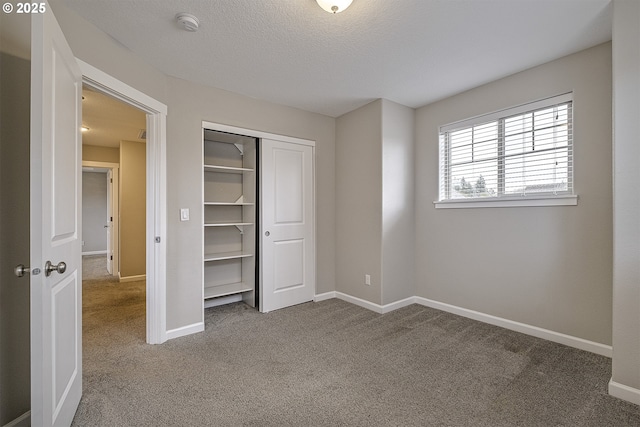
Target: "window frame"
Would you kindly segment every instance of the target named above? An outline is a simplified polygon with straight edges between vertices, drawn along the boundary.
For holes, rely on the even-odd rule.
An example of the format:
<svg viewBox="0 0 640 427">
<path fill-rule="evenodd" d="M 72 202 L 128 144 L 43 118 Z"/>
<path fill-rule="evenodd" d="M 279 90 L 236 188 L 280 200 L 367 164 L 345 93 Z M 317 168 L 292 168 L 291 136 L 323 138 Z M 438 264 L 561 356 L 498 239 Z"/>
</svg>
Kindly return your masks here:
<svg viewBox="0 0 640 427">
<path fill-rule="evenodd" d="M 475 208 L 500 207 L 551 206 L 572 206 L 577 205 L 578 197 L 575 193 L 574 176 L 575 167 L 573 163 L 574 156 L 573 115 L 573 93 L 569 92 L 512 107 L 473 117 L 438 127 L 438 200 L 434 201 L 435 208 Z M 446 174 L 451 174 L 451 165 L 444 165 L 446 155 L 444 150 L 451 150 L 451 145 L 445 140 L 451 132 L 470 128 L 492 122 L 497 122 L 499 138 L 504 138 L 504 120 L 514 116 L 533 112 L 560 104 L 571 102 L 570 115 L 569 119 L 571 131 L 570 148 L 571 163 L 568 167 L 568 172 L 572 185 L 569 191 L 557 193 L 534 193 L 516 196 L 504 195 L 504 179 L 498 179 L 498 196 L 492 197 L 447 198 L 441 199 L 443 192 L 449 190 L 444 183 Z M 498 154 L 497 163 L 497 175 L 504 177 L 504 152 L 499 152 L 505 148 L 504 139 L 497 141 Z"/>
</svg>

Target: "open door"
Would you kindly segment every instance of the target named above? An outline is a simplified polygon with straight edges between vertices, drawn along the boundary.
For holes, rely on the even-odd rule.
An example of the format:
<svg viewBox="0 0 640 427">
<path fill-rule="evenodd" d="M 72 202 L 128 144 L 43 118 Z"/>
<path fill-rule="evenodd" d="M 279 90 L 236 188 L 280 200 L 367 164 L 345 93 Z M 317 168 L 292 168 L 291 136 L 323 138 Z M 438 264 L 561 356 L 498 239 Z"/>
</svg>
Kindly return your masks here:
<svg viewBox="0 0 640 427">
<path fill-rule="evenodd" d="M 49 5 L 45 3 L 46 12 L 32 15 L 30 185 L 30 231 L 31 371 L 31 423 L 35 426 L 67 426 L 71 424 L 82 394 L 81 319 L 81 122 L 81 72 Z"/>
<path fill-rule="evenodd" d="M 106 221 L 107 251 L 107 270 L 110 275 L 113 275 L 113 235 L 112 237 L 113 229 L 113 170 L 109 169 L 107 173 L 107 217 Z"/>
<path fill-rule="evenodd" d="M 260 310 L 266 312 L 310 301 L 315 297 L 315 248 L 313 146 L 266 139 L 262 139 L 260 148 L 261 164 L 261 196 L 262 284 Z"/>
</svg>

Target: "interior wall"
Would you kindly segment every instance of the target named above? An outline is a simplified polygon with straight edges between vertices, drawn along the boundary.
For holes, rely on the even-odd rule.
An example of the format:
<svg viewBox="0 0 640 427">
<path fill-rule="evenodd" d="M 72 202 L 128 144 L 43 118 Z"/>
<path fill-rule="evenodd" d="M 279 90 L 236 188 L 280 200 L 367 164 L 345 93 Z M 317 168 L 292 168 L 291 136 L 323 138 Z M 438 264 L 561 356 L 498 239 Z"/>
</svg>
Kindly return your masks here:
<svg viewBox="0 0 640 427">
<path fill-rule="evenodd" d="M 604 344 L 611 344 L 612 314 L 612 245 L 611 44 L 607 43 L 511 76 L 421 108 L 417 110 L 416 181 L 416 292 L 418 296 Z M 579 196 L 578 206 L 456 209 L 435 209 L 433 202 L 438 198 L 438 126 L 571 91 L 574 95 L 574 139 L 575 191 Z"/>
<path fill-rule="evenodd" d="M 413 250 L 415 246 L 415 164 L 415 110 L 387 100 L 382 100 L 382 214 L 382 305 L 415 296 L 415 267 Z"/>
<path fill-rule="evenodd" d="M 104 252 L 106 255 L 107 247 L 107 233 L 104 226 L 108 224 L 107 205 L 107 174 L 102 172 L 82 172 L 82 224 L 83 254 L 89 252 Z"/>
<path fill-rule="evenodd" d="M 0 270 L 0 425 L 4 425 L 27 412 L 30 407 L 30 324 L 29 274 L 19 279 L 13 274 L 14 267 L 19 264 L 29 266 L 29 202 L 30 88 L 30 62 L 8 54 L 0 53 L 0 122 L 0 196 Z"/>
<path fill-rule="evenodd" d="M 335 290 L 335 196 L 335 122 L 333 118 L 259 100 L 217 89 L 191 83 L 164 75 L 69 9 L 60 0 L 51 0 L 51 6 L 76 57 L 152 97 L 168 106 L 167 133 L 167 329 L 171 330 L 201 322 L 203 318 L 201 295 L 202 278 L 201 177 L 202 120 L 312 140 L 316 140 L 316 247 L 317 260 L 316 292 L 321 293 Z M 179 208 L 191 208 L 191 221 L 179 222 Z"/>
<path fill-rule="evenodd" d="M 614 161 L 615 165 L 614 184 L 614 265 L 613 288 L 613 350 L 612 381 L 623 386 L 609 389 L 618 396 L 640 404 L 640 222 L 640 195 L 636 186 L 640 180 L 640 104 L 640 2 L 615 0 L 614 5 L 613 37 L 614 111 Z"/>
<path fill-rule="evenodd" d="M 336 182 L 340 184 L 336 188 L 336 290 L 355 297 L 377 304 L 382 304 L 382 163 L 382 119 L 383 100 L 377 100 L 339 117 L 336 121 Z M 371 285 L 365 285 L 365 274 L 371 275 Z"/>
<path fill-rule="evenodd" d="M 99 146 L 83 145 L 82 148 L 82 157 L 83 161 L 90 161 L 110 163 L 119 163 L 120 159 L 120 153 L 118 147 L 103 147 Z"/>
<path fill-rule="evenodd" d="M 167 270 L 167 300 L 172 302 L 172 307 L 168 307 L 167 328 L 172 329 L 202 321 L 202 139 L 202 120 L 316 141 L 315 152 L 316 220 L 316 293 L 322 293 L 335 290 L 334 253 L 334 172 L 335 122 L 333 118 L 242 96 L 230 92 L 191 83 L 183 80 L 171 78 L 169 86 L 171 93 L 169 104 L 167 147 L 168 229 L 167 254 L 170 264 Z M 191 221 L 180 221 L 179 208 L 190 208 Z"/>
<path fill-rule="evenodd" d="M 120 212 L 119 223 L 119 262 L 121 278 L 144 275 L 146 274 L 146 143 L 131 141 L 120 141 L 120 153 L 119 208 Z"/>
</svg>

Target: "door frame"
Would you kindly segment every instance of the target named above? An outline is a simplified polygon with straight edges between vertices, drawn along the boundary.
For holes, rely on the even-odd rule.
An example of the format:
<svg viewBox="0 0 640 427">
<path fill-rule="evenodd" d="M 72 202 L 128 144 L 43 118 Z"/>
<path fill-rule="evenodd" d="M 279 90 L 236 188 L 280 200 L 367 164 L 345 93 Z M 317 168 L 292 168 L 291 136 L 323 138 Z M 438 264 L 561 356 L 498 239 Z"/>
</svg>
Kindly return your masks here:
<svg viewBox="0 0 640 427">
<path fill-rule="evenodd" d="M 258 145 L 261 145 L 262 139 L 270 139 L 295 144 L 310 146 L 312 150 L 313 174 L 312 172 L 313 186 L 313 209 L 314 225 L 313 229 L 314 251 L 313 261 L 315 274 L 313 294 L 316 295 L 317 287 L 317 217 L 316 196 L 317 192 L 316 185 L 315 146 L 316 142 L 313 140 L 287 136 L 262 131 L 206 121 L 202 121 L 202 128 L 217 131 L 236 134 L 256 138 L 258 138 Z M 259 269 L 258 285 L 260 296 L 263 290 L 262 264 L 258 258 Z M 260 237 L 259 253 L 262 253 L 262 224 L 258 224 L 257 231 Z M 261 213 L 256 212 L 256 218 L 261 217 Z M 203 298 L 203 317 L 204 315 L 205 302 Z"/>
<path fill-rule="evenodd" d="M 113 225 L 110 235 L 111 235 L 111 242 L 113 250 L 112 271 L 113 271 L 112 275 L 116 276 L 119 272 L 119 166 L 121 166 L 117 163 L 94 161 L 90 161 L 82 160 L 82 167 L 90 167 L 107 169 L 111 170 L 113 179 L 112 194 L 111 208 L 113 219 L 112 221 Z"/>
<path fill-rule="evenodd" d="M 166 327 L 166 250 L 167 227 L 166 208 L 166 124 L 167 106 L 132 87 L 77 58 L 83 77 L 83 83 L 99 91 L 144 111 L 147 115 L 146 172 L 146 341 L 150 344 L 161 344 L 167 340 Z"/>
</svg>

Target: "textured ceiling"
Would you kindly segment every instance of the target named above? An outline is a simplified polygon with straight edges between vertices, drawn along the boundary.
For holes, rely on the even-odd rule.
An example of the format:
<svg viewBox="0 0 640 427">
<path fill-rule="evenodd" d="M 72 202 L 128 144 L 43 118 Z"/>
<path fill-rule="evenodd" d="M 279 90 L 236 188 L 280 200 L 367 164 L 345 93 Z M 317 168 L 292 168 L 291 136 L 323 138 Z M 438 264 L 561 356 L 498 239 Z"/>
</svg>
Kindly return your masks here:
<svg viewBox="0 0 640 427">
<path fill-rule="evenodd" d="M 84 86 L 83 90 L 82 113 L 82 124 L 90 129 L 82 134 L 83 144 L 88 145 L 108 147 L 118 147 L 121 140 L 144 142 L 146 140 L 138 138 L 140 131 L 146 129 L 146 114 L 140 110 L 105 94 L 91 90 Z"/>
<path fill-rule="evenodd" d="M 331 15 L 322 10 L 314 0 L 198 0 L 110 1 L 64 0 L 65 4 L 154 66 L 168 75 L 270 101 L 336 117 L 377 98 L 384 98 L 412 107 L 418 107 L 497 79 L 607 41 L 611 39 L 610 0 L 354 0 L 350 8 L 339 14 Z M 200 30 L 192 34 L 180 29 L 173 17 L 180 12 L 192 13 L 200 19 Z"/>
</svg>

